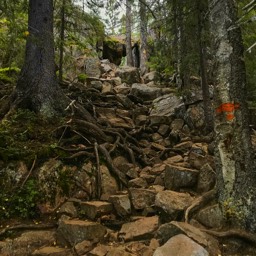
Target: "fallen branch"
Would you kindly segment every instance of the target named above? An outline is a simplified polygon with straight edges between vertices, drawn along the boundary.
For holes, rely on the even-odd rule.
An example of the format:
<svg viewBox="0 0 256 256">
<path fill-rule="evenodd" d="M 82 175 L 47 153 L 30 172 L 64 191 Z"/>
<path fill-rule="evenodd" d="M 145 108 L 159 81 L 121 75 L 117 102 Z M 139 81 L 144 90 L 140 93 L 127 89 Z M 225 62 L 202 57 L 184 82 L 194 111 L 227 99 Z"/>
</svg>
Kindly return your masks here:
<svg viewBox="0 0 256 256">
<path fill-rule="evenodd" d="M 36 161 L 37 159 L 37 155 L 36 155 L 33 162 L 28 174 L 21 185 L 20 189 L 22 189 L 25 184 L 30 176 L 35 166 Z"/>
</svg>

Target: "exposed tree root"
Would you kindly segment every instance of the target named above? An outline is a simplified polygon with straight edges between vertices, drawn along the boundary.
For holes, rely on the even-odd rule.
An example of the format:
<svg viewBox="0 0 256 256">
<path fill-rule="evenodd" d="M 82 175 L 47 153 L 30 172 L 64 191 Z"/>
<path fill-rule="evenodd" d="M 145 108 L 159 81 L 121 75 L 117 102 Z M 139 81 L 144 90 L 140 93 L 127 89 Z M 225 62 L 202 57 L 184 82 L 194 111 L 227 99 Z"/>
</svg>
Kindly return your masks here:
<svg viewBox="0 0 256 256">
<path fill-rule="evenodd" d="M 214 230 L 200 229 L 200 231 L 207 233 L 214 236 L 222 238 L 229 237 L 235 237 L 243 239 L 253 243 L 256 245 L 256 235 L 245 231 L 244 230 L 236 229 L 232 229 L 225 231 L 218 231 Z"/>
<path fill-rule="evenodd" d="M 217 192 L 216 188 L 213 189 L 207 192 L 201 196 L 195 199 L 191 205 L 186 209 L 185 214 L 185 222 L 188 223 L 189 221 L 189 214 L 193 211 L 197 210 L 201 207 L 208 203 L 211 200 L 215 198 Z"/>
<path fill-rule="evenodd" d="M 10 227 L 5 228 L 0 231 L 0 236 L 2 236 L 6 234 L 7 232 L 11 231 L 28 230 L 39 230 L 52 229 L 57 227 L 57 223 L 50 223 L 48 224 L 22 224 Z"/>
<path fill-rule="evenodd" d="M 114 175 L 118 177 L 118 178 L 121 182 L 121 183 L 127 187 L 127 180 L 125 174 L 120 171 L 119 169 L 114 166 L 110 155 L 108 151 L 105 146 L 105 145 L 102 144 L 98 146 L 99 150 L 104 156 L 107 162 L 107 164 L 110 170 Z"/>
</svg>

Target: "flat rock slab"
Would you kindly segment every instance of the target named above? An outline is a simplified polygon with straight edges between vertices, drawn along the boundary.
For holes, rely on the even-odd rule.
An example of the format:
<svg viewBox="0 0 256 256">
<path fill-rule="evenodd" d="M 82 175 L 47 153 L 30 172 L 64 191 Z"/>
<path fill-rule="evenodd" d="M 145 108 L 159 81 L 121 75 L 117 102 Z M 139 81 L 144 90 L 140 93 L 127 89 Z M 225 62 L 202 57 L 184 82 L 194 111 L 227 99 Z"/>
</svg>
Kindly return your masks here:
<svg viewBox="0 0 256 256">
<path fill-rule="evenodd" d="M 107 214 L 109 214 L 112 212 L 113 208 L 111 203 L 102 201 L 90 201 L 86 202 L 81 202 L 80 206 L 81 208 L 82 213 L 86 215 L 89 218 L 93 220 Z"/>
<path fill-rule="evenodd" d="M 191 196 L 187 193 L 181 193 L 169 190 L 163 190 L 165 191 L 161 191 L 156 195 L 155 206 L 171 216 L 176 216 L 180 211 L 184 211 L 186 208 L 190 206 L 194 199 L 195 198 Z"/>
<path fill-rule="evenodd" d="M 165 243 L 170 238 L 179 234 L 183 234 L 194 240 L 196 242 L 205 248 L 206 248 L 210 255 L 218 255 L 220 254 L 219 245 L 218 241 L 214 238 L 206 233 L 201 231 L 201 230 L 187 223 L 183 222 L 172 221 L 172 222 L 161 225 L 158 230 L 156 234 L 156 237 L 160 240 L 161 244 Z"/>
<path fill-rule="evenodd" d="M 180 234 L 175 236 L 170 239 L 162 246 L 156 249 L 156 250 L 153 255 L 154 256 L 209 256 L 209 254 L 202 246 L 198 244 L 188 237 L 184 235 Z"/>
<path fill-rule="evenodd" d="M 133 207 L 137 210 L 152 206 L 155 202 L 155 198 L 156 194 L 155 190 L 146 189 L 138 188 L 129 188 L 129 192 L 131 199 Z"/>
<path fill-rule="evenodd" d="M 113 205 L 118 215 L 122 217 L 125 216 L 127 216 L 131 214 L 131 204 L 130 199 L 128 194 L 124 194 L 126 195 L 113 195 L 109 197 L 109 200 Z"/>
<path fill-rule="evenodd" d="M 76 245 L 76 244 L 85 240 L 99 240 L 104 237 L 104 236 L 106 232 L 106 228 L 100 224 L 95 222 L 78 220 L 72 220 L 66 219 L 68 220 L 60 220 L 58 229 L 57 230 L 58 237 L 62 238 L 70 244 L 72 245 Z"/>
<path fill-rule="evenodd" d="M 166 165 L 164 179 L 165 187 L 170 190 L 177 190 L 181 188 L 186 188 L 195 186 L 197 181 L 198 174 L 198 170 L 196 170 L 174 165 Z"/>
<path fill-rule="evenodd" d="M 71 256 L 74 254 L 71 251 L 71 250 L 63 248 L 55 247 L 44 247 L 37 250 L 32 253 L 33 256 Z"/>
<path fill-rule="evenodd" d="M 123 239 L 126 241 L 145 239 L 153 238 L 152 237 L 154 236 L 154 232 L 158 229 L 159 221 L 159 220 L 158 216 L 155 216 L 151 217 L 145 217 L 133 222 L 123 224 L 121 229 L 119 233 L 119 238 Z"/>
<path fill-rule="evenodd" d="M 51 246 L 56 240 L 56 232 L 54 231 L 27 231 L 29 232 L 24 232 L 21 236 L 16 238 L 12 240 L 8 239 L 5 243 L 1 245 L 0 251 L 0 255 L 24 256 L 30 255 L 32 253 L 38 248 L 46 246 Z"/>
</svg>

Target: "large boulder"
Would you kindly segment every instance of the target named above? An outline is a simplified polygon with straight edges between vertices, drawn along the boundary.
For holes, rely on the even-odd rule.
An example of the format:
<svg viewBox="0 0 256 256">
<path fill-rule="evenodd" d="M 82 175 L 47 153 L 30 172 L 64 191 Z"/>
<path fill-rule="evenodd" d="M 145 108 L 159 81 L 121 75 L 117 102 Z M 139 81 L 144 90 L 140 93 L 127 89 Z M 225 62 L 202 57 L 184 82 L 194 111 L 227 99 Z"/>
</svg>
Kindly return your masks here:
<svg viewBox="0 0 256 256">
<path fill-rule="evenodd" d="M 122 41 L 117 38 L 108 38 L 104 40 L 103 45 L 103 59 L 107 59 L 112 63 L 117 64 L 115 65 L 120 65 L 122 60 L 122 57 L 126 56 L 126 50 L 125 45 Z"/>
<path fill-rule="evenodd" d="M 134 83 L 132 86 L 130 94 L 142 100 L 142 101 L 146 101 L 153 100 L 160 96 L 161 96 L 162 92 L 161 88 L 153 87 L 148 87 L 147 85 L 138 83 Z"/>
<path fill-rule="evenodd" d="M 100 78 L 101 74 L 101 63 L 99 59 L 100 58 L 91 57 L 87 57 L 84 62 L 84 66 L 86 75 L 89 77 L 91 77 Z"/>
<path fill-rule="evenodd" d="M 119 67 L 116 71 L 116 76 L 121 78 L 122 82 L 127 84 L 130 85 L 134 83 L 140 83 L 141 80 L 139 70 L 138 68 L 127 66 L 121 66 L 123 67 Z"/>
</svg>

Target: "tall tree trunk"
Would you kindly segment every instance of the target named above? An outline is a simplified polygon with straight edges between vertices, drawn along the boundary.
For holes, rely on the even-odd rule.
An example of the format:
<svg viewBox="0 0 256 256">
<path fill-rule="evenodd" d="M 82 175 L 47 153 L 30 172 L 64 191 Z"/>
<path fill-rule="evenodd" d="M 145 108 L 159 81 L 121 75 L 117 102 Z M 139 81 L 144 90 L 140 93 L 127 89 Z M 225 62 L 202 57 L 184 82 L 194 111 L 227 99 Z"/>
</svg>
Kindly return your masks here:
<svg viewBox="0 0 256 256">
<path fill-rule="evenodd" d="M 131 34 L 131 0 L 126 0 L 126 47 L 127 65 L 129 66 L 133 66 L 134 64 L 132 51 Z"/>
<path fill-rule="evenodd" d="M 25 61 L 22 69 L 20 78 L 18 80 L 16 88 L 13 95 L 14 99 L 12 106 L 15 107 L 26 108 L 42 114 L 49 117 L 64 111 L 64 109 L 67 103 L 67 99 L 59 88 L 57 81 L 54 58 L 53 20 L 53 0 L 29 0 L 29 9 L 28 26 L 29 36 L 27 40 L 26 47 Z"/>
<path fill-rule="evenodd" d="M 59 82 L 61 83 L 63 79 L 63 63 L 64 45 L 65 27 L 65 0 L 62 0 L 61 15 L 61 23 L 60 40 L 60 46 L 59 53 L 60 51 L 59 64 Z"/>
<path fill-rule="evenodd" d="M 216 111 L 215 118 L 217 173 L 218 199 L 224 213 L 229 219 L 233 226 L 237 226 L 248 229 L 252 231 L 256 231 L 256 193 L 255 180 L 256 180 L 251 148 L 246 101 L 246 86 L 245 67 L 243 59 L 243 51 L 241 31 L 236 22 L 237 18 L 237 9 L 233 0 L 221 0 L 223 1 L 210 0 L 211 25 L 214 41 L 215 61 L 216 65 L 214 101 Z"/>
<path fill-rule="evenodd" d="M 201 84 L 203 97 L 204 111 L 205 123 L 205 127 L 207 131 L 212 131 L 214 126 L 213 119 L 213 110 L 211 101 L 210 96 L 209 85 L 208 85 L 206 61 L 205 45 L 205 41 L 203 37 L 203 33 L 205 25 L 203 21 L 203 18 L 204 8 L 202 5 L 202 0 L 199 0 L 197 4 L 198 14 L 198 38 L 199 52 L 200 64 Z"/>
<path fill-rule="evenodd" d="M 140 7 L 139 11 L 140 19 L 140 65 L 141 75 L 143 75 L 147 73 L 148 69 L 147 65 L 148 57 L 147 35 L 147 25 L 146 4 L 146 0 L 140 0 Z"/>
</svg>

